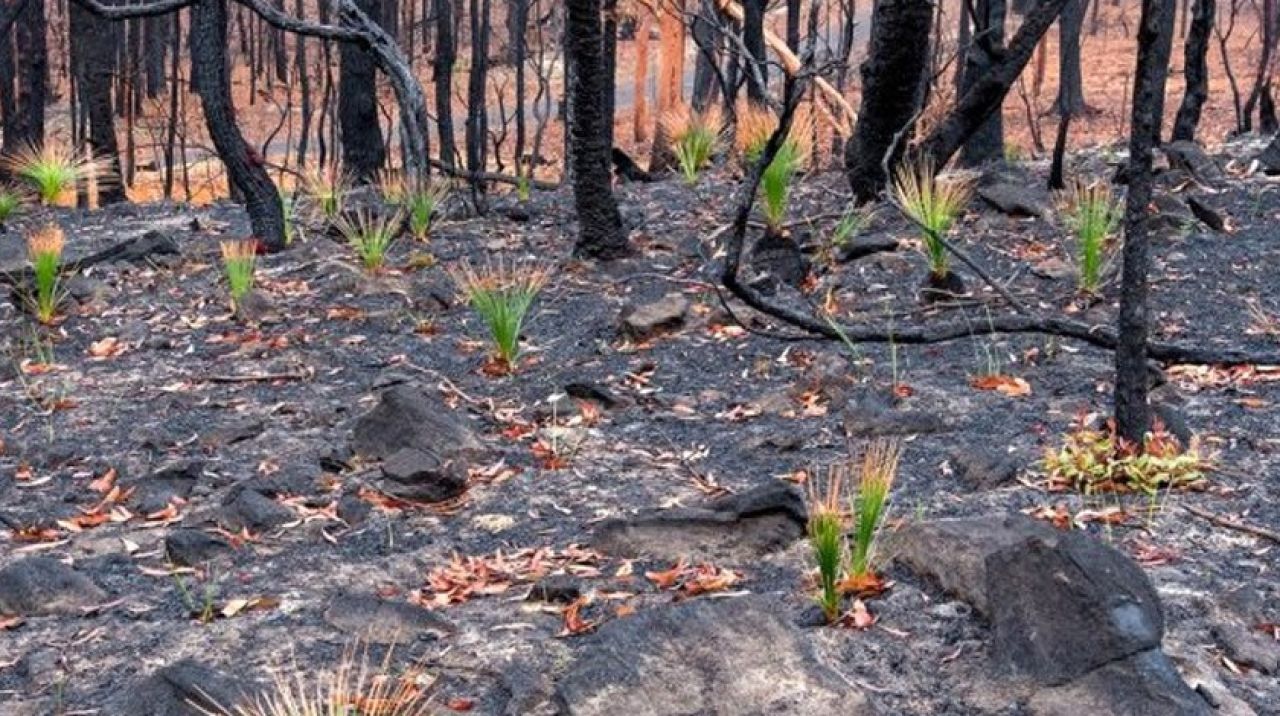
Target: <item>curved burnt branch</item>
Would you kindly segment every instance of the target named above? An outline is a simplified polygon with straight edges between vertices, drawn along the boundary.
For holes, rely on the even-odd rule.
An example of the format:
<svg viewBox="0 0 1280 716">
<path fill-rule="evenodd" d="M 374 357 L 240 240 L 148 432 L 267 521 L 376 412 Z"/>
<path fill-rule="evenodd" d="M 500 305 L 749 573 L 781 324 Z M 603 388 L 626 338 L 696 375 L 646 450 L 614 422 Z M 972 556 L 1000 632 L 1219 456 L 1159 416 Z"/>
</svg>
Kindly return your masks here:
<svg viewBox="0 0 1280 716">
<path fill-rule="evenodd" d="M 105 3 L 100 0 L 71 0 L 96 15 L 111 20 L 118 20 L 158 16 L 167 14 L 194 4 L 197 0 L 156 0 L 152 2 L 120 4 Z M 25 4 L 26 0 L 19 0 L 19 4 Z"/>
</svg>

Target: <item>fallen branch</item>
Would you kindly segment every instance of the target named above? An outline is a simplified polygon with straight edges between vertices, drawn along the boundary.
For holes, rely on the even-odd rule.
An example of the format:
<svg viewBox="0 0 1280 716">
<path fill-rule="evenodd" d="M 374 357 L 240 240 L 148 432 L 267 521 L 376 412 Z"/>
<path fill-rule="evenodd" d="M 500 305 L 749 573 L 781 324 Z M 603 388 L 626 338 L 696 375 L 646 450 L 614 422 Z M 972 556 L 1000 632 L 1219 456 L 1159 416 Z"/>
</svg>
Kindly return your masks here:
<svg viewBox="0 0 1280 716">
<path fill-rule="evenodd" d="M 313 371 L 306 370 L 294 371 L 268 373 L 259 373 L 240 375 L 215 375 L 203 377 L 202 382 L 225 384 L 267 382 L 272 382 L 284 380 L 306 380 L 313 376 Z"/>
<path fill-rule="evenodd" d="M 1248 534 L 1280 544 L 1280 532 L 1269 530 L 1265 528 L 1245 523 L 1236 519 L 1222 515 L 1191 505 L 1182 506 L 1187 512 L 1207 520 L 1216 525 Z"/>
</svg>

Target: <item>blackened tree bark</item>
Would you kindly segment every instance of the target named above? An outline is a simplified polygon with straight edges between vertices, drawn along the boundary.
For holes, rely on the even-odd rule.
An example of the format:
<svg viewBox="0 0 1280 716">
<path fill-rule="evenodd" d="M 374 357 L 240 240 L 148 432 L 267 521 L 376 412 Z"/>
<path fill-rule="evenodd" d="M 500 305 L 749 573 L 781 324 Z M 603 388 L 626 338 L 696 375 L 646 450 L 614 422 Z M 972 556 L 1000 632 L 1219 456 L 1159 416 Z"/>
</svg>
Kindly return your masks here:
<svg viewBox="0 0 1280 716">
<path fill-rule="evenodd" d="M 718 86 L 717 77 L 717 70 L 720 58 L 720 34 L 722 30 L 718 25 L 717 11 L 710 1 L 702 0 L 697 6 L 695 15 L 691 22 L 691 35 L 697 51 L 695 64 L 691 103 L 695 110 L 701 112 L 715 101 Z"/>
<path fill-rule="evenodd" d="M 47 97 L 48 56 L 47 52 L 45 6 L 44 0 L 28 0 L 14 23 L 15 34 L 14 47 L 17 60 L 16 73 L 15 112 L 5 118 L 5 149 L 15 149 L 27 144 L 42 145 L 44 140 L 44 113 Z"/>
<path fill-rule="evenodd" d="M 789 48 L 794 52 L 798 52 L 800 44 L 801 14 L 801 0 L 786 0 L 786 41 Z"/>
<path fill-rule="evenodd" d="M 579 230 L 574 254 L 601 259 L 614 259 L 630 253 L 630 248 L 611 186 L 610 163 L 611 146 L 607 143 L 606 120 L 600 101 L 603 86 L 601 0 L 567 0 L 566 47 L 575 70 L 570 92 L 572 122 L 570 132 L 573 149 L 573 190 Z"/>
<path fill-rule="evenodd" d="M 1263 0 L 1260 21 L 1262 37 L 1262 47 L 1259 59 L 1259 63 L 1253 86 L 1243 108 L 1241 128 L 1244 132 L 1253 131 L 1252 115 L 1260 100 L 1263 89 L 1269 82 L 1273 55 L 1276 43 L 1275 21 L 1276 13 L 1274 0 Z"/>
<path fill-rule="evenodd" d="M 991 66 L 957 102 L 954 108 L 930 133 L 920 144 L 919 152 L 929 159 L 935 169 L 941 169 L 989 116 L 1000 108 L 1012 85 L 1023 70 L 1043 37 L 1058 16 L 1066 0 L 1040 0 L 1039 4 L 1027 13 L 1000 60 Z"/>
<path fill-rule="evenodd" d="M 1207 55 L 1212 27 L 1216 13 L 1216 0 L 1195 0 L 1189 31 L 1186 36 L 1184 56 L 1185 93 L 1174 123 L 1172 140 L 1194 140 L 1202 109 L 1208 93 L 1208 78 Z"/>
<path fill-rule="evenodd" d="M 236 123 L 227 60 L 227 35 L 228 17 L 226 0 L 200 0 L 191 7 L 189 40 L 193 69 L 193 83 L 200 98 L 208 131 L 217 151 L 227 169 L 229 180 L 243 196 L 255 237 L 269 250 L 279 250 L 285 247 L 284 224 L 280 197 L 265 168 L 262 159 L 243 137 Z"/>
<path fill-rule="evenodd" d="M 107 163 L 111 176 L 98 184 L 98 199 L 101 206 L 127 201 L 121 172 L 111 97 L 112 74 L 115 70 L 114 26 L 109 21 L 95 16 L 78 4 L 71 3 L 69 10 L 69 39 L 79 98 L 89 121 L 88 141 L 95 156 Z"/>
<path fill-rule="evenodd" d="M 164 17 L 153 17 L 146 20 L 144 24 L 144 50 L 146 66 L 145 71 L 145 88 L 147 98 L 154 99 L 161 96 L 166 87 L 166 69 L 165 56 L 169 41 L 170 18 Z"/>
<path fill-rule="evenodd" d="M 1152 153 L 1159 143 L 1161 99 L 1164 95 L 1169 55 L 1163 48 L 1172 43 L 1174 0 L 1143 0 L 1138 37 L 1138 55 L 1135 79 L 1129 147 L 1129 180 L 1125 216 L 1125 232 L 1118 327 L 1118 342 L 1115 355 L 1116 377 L 1114 396 L 1116 424 L 1119 436 L 1140 447 L 1152 423 L 1148 401 L 1147 343 L 1148 333 L 1148 283 L 1149 263 L 1148 208 L 1152 193 Z"/>
<path fill-rule="evenodd" d="M 743 0 L 744 17 L 743 22 L 743 46 L 749 56 L 742 59 L 748 66 L 745 72 L 747 82 L 748 98 L 753 101 L 763 103 L 767 97 L 768 70 L 764 34 L 764 17 L 767 0 Z M 921 28 L 927 38 L 928 24 Z"/>
<path fill-rule="evenodd" d="M 437 127 L 440 140 L 440 160 L 443 166 L 450 169 L 455 167 L 455 148 L 453 115 L 452 110 L 452 71 L 457 58 L 456 53 L 453 13 L 453 0 L 434 0 L 435 24 L 435 53 L 433 61 L 433 77 L 437 107 Z"/>
<path fill-rule="evenodd" d="M 978 79 L 990 69 L 1004 52 L 1004 30 L 1006 7 L 1005 0 L 978 0 L 972 5 L 974 12 L 972 36 L 965 53 L 964 69 L 960 85 L 960 96 L 977 83 Z M 1002 111 L 994 111 L 965 144 L 960 156 L 960 163 L 966 166 L 975 166 L 1002 159 L 1004 142 Z"/>
<path fill-rule="evenodd" d="M 933 17 L 933 3 L 929 0 L 880 0 L 874 10 L 868 58 L 862 67 L 863 89 L 858 120 L 845 152 L 845 170 L 857 201 L 864 202 L 875 198 L 884 187 L 887 178 L 884 171 L 885 159 L 892 145 L 895 154 L 887 163 L 892 166 L 901 154 L 905 138 L 894 144 L 895 140 L 911 122 L 919 107 L 928 72 L 929 48 L 928 38 Z"/>
<path fill-rule="evenodd" d="M 483 173 L 486 169 L 487 151 L 487 125 L 488 106 L 486 92 L 488 72 L 488 50 L 490 27 L 490 0 L 470 0 L 471 53 L 468 89 L 468 108 L 465 126 L 465 139 L 468 171 L 475 175 Z M 483 192 L 483 182 L 472 182 L 473 191 Z"/>
<path fill-rule="evenodd" d="M 380 124 L 377 103 L 377 78 L 375 61 L 366 49 L 354 43 L 345 42 L 340 45 L 338 115 L 342 145 L 342 162 L 345 170 L 356 181 L 362 183 L 372 182 L 386 162 L 386 151 Z M 380 0 L 355 0 L 357 6 L 370 18 L 380 18 Z"/>
<path fill-rule="evenodd" d="M 509 41 L 515 72 L 515 142 L 514 151 L 517 174 L 524 174 L 524 153 L 527 140 L 526 115 L 526 72 L 527 46 L 526 35 L 528 24 L 528 0 L 512 0 L 509 7 L 510 18 L 508 24 L 510 35 Z"/>
<path fill-rule="evenodd" d="M 618 7 L 617 0 L 603 0 L 602 5 L 603 18 L 602 33 L 602 53 L 604 81 L 601 95 L 602 109 L 606 118 L 607 143 L 612 147 L 614 143 L 614 125 L 616 106 Z"/>
<path fill-rule="evenodd" d="M 1059 84 L 1055 110 L 1061 114 L 1077 115 L 1085 111 L 1086 107 L 1083 91 L 1081 59 L 1081 38 L 1086 0 L 1068 0 L 1062 9 L 1059 21 Z"/>
</svg>

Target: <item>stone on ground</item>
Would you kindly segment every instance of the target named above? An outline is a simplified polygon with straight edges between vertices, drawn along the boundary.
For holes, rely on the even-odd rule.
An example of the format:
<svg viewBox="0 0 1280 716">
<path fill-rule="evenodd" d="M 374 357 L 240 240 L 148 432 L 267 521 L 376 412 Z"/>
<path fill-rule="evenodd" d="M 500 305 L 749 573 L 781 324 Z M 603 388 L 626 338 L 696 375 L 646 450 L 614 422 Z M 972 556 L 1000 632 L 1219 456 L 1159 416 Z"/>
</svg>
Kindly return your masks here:
<svg viewBox="0 0 1280 716">
<path fill-rule="evenodd" d="M 630 306 L 624 309 L 620 318 L 620 329 L 627 338 L 637 341 L 647 340 L 679 329 L 684 325 L 689 308 L 689 301 L 682 293 L 669 293 L 655 302 Z"/>
<path fill-rule="evenodd" d="M 75 615 L 84 610 L 107 602 L 107 594 L 88 577 L 58 561 L 48 557 L 36 556 L 22 559 L 0 570 L 0 615 L 13 615 L 29 617 L 55 615 Z"/>
<path fill-rule="evenodd" d="M 378 460 L 385 459 L 405 448 L 415 449 L 441 456 L 449 456 L 456 452 L 481 450 L 482 446 L 474 431 L 451 410 L 435 392 L 429 392 L 413 385 L 398 385 L 383 392 L 376 407 L 358 420 L 354 428 L 353 448 L 361 457 Z"/>
</svg>

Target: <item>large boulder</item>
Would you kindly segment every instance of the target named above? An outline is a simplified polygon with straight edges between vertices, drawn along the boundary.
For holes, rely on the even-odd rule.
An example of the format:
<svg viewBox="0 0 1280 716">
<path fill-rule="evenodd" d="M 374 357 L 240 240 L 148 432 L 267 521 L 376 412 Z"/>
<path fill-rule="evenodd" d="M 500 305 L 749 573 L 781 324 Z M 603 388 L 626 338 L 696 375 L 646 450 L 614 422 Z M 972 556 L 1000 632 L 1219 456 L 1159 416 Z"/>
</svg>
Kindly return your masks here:
<svg viewBox="0 0 1280 716">
<path fill-rule="evenodd" d="M 748 491 L 710 501 L 699 507 L 677 508 L 646 513 L 632 517 L 605 520 L 595 528 L 592 543 L 596 549 L 611 555 L 634 558 L 643 557 L 673 561 L 683 558 L 730 562 L 756 559 L 763 555 L 785 549 L 803 536 L 807 519 L 803 500 L 797 491 L 778 481 Z"/>
<path fill-rule="evenodd" d="M 36 556 L 17 561 L 0 570 L 0 615 L 33 616 L 62 615 L 75 615 L 86 609 L 101 605 L 107 601 L 107 594 L 88 577 L 52 558 Z"/>
<path fill-rule="evenodd" d="M 383 479 L 379 483 L 380 488 L 389 494 L 402 499 L 425 502 L 440 502 L 456 497 L 466 490 L 468 476 L 466 467 L 458 461 L 441 457 L 433 453 L 411 448 L 407 448 L 398 451 L 386 459 L 382 466 Z"/>
<path fill-rule="evenodd" d="M 353 447 L 356 453 L 368 459 L 384 460 L 404 448 L 414 449 L 444 457 L 463 451 L 478 451 L 483 448 L 473 430 L 453 413 L 436 394 L 412 385 L 398 385 L 383 392 L 376 407 L 359 419 L 354 428 Z"/>
<path fill-rule="evenodd" d="M 1214 712 L 1200 695 L 1187 686 L 1167 656 L 1157 648 L 1141 652 L 1101 666 L 1081 678 L 1064 685 L 1044 689 L 1033 695 L 1026 706 L 1029 716 L 1077 716 L 1081 714 L 1092 716 L 1207 716 Z"/>
<path fill-rule="evenodd" d="M 756 596 L 736 599 L 694 600 L 675 606 L 660 607 L 605 624 L 597 633 L 585 638 L 578 656 L 558 684 L 556 697 L 562 711 L 569 716 L 688 716 L 727 716 L 777 714 L 835 714 L 857 716 L 875 713 L 866 697 L 815 657 L 800 632 L 766 598 Z"/>
</svg>

